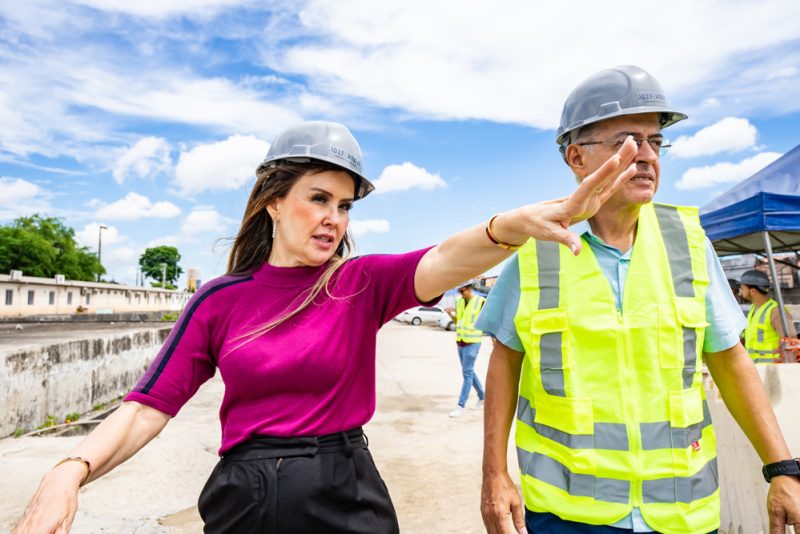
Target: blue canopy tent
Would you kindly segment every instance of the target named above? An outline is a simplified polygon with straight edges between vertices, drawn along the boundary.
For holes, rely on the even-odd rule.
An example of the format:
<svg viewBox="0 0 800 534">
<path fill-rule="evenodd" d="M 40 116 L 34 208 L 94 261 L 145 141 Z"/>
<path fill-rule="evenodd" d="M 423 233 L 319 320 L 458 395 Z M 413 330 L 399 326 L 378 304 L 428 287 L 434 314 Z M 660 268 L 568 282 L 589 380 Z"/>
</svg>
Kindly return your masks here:
<svg viewBox="0 0 800 534">
<path fill-rule="evenodd" d="M 716 198 L 701 208 L 700 213 L 701 223 L 719 256 L 748 253 L 766 254 L 774 282 L 777 278 L 773 252 L 798 252 L 800 248 L 800 144 L 771 164 Z M 784 332 L 788 330 L 780 287 L 775 283 L 775 292 L 779 305 Z"/>
</svg>

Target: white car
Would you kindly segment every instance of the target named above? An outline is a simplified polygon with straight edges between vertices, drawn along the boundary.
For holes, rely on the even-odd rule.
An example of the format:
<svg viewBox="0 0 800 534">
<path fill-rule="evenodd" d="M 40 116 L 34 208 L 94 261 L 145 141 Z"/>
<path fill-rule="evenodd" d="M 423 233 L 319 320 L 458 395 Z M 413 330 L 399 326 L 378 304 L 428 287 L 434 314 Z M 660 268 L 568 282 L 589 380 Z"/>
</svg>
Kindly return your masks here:
<svg viewBox="0 0 800 534">
<path fill-rule="evenodd" d="M 395 319 L 401 322 L 415 325 L 419 325 L 424 323 L 436 325 L 441 315 L 446 315 L 442 308 L 436 307 L 418 306 L 413 308 L 406 310 L 398 315 Z"/>
<path fill-rule="evenodd" d="M 443 312 L 439 318 L 437 323 L 439 327 L 449 331 L 455 331 L 456 327 L 455 323 L 447 313 Z"/>
</svg>

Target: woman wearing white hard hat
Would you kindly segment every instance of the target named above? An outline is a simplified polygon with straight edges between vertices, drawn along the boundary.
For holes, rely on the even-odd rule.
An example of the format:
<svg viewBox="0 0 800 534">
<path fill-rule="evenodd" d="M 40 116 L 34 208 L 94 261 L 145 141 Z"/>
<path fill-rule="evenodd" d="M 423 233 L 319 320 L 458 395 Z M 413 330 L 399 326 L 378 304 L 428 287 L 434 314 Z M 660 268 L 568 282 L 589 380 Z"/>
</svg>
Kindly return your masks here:
<svg viewBox="0 0 800 534">
<path fill-rule="evenodd" d="M 581 240 L 567 229 L 573 223 L 591 216 L 636 170 L 630 165 L 637 146 L 629 139 L 617 154 L 567 198 L 523 206 L 456 234 L 439 245 L 405 254 L 348 257 L 352 247 L 348 226 L 350 207 L 375 189 L 362 170 L 361 151 L 354 137 L 343 125 L 327 122 L 308 122 L 287 129 L 278 136 L 261 165 L 230 255 L 227 275 L 207 283 L 193 296 L 155 361 L 118 409 L 45 476 L 16 532 L 67 531 L 76 511 L 78 488 L 110 471 L 152 440 L 218 367 L 227 387 L 220 411 L 222 430 L 221 459 L 201 493 L 199 506 L 206 532 L 387 533 L 399 531 L 396 515 L 387 491 L 372 461 L 361 426 L 369 421 L 375 409 L 375 351 L 377 330 L 403 309 L 436 301 L 443 292 L 503 261 L 529 237 L 562 242 L 578 254 Z"/>
</svg>

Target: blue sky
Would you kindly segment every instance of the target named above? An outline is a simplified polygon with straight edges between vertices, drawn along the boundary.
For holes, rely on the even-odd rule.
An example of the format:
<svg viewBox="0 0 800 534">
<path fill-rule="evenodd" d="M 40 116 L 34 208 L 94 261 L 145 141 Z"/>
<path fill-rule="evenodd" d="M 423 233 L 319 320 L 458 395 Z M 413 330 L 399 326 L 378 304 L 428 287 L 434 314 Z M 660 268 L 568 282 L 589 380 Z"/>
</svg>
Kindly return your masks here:
<svg viewBox="0 0 800 534">
<path fill-rule="evenodd" d="M 139 256 L 147 246 L 170 244 L 181 250 L 183 268 L 199 268 L 203 281 L 224 273 L 227 245 L 216 240 L 235 234 L 257 166 L 277 131 L 299 120 L 332 119 L 348 125 L 362 144 L 366 174 L 376 180 L 379 188 L 350 212 L 359 253 L 400 252 L 430 245 L 501 210 L 568 194 L 575 183 L 557 152 L 554 137 L 564 99 L 575 85 L 597 70 L 623 64 L 639 64 L 660 79 L 672 106 L 691 117 L 664 132 L 675 146 L 663 159 L 659 201 L 700 206 L 800 143 L 800 3 L 793 1 L 677 1 L 650 5 L 625 2 L 521 2 L 369 1 L 103 0 L 0 2 L 0 224 L 36 212 L 64 218 L 84 245 L 97 249 L 98 225 L 104 224 L 102 258 L 111 279 L 133 283 Z"/>
</svg>

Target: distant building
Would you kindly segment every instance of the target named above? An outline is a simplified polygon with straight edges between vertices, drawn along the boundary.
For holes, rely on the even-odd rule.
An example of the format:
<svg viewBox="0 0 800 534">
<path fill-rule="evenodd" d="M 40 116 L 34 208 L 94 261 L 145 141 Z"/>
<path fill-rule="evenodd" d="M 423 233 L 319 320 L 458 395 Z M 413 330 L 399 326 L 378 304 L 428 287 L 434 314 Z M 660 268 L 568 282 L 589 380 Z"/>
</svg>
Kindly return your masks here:
<svg viewBox="0 0 800 534">
<path fill-rule="evenodd" d="M 200 278 L 200 270 L 193 268 L 189 268 L 187 271 L 187 286 L 186 290 L 191 293 L 195 292 L 199 288 L 201 283 Z"/>
<path fill-rule="evenodd" d="M 66 280 L 61 274 L 51 278 L 24 276 L 21 271 L 11 271 L 10 275 L 0 275 L 0 317 L 21 317 L 35 315 L 95 314 L 154 311 L 175 311 L 183 309 L 191 294 L 155 288 L 149 288 L 116 284 Z"/>
</svg>

